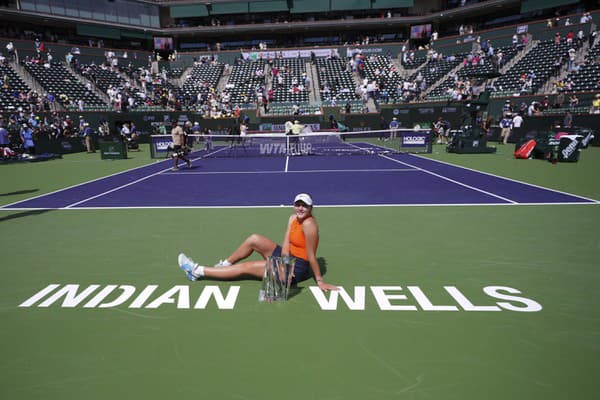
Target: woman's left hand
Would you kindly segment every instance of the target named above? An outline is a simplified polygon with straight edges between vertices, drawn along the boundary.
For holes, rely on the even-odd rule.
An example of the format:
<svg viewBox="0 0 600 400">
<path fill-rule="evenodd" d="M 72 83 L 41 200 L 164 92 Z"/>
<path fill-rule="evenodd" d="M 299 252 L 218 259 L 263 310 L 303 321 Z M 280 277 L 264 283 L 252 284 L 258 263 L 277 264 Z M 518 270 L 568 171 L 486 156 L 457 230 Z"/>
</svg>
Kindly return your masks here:
<svg viewBox="0 0 600 400">
<path fill-rule="evenodd" d="M 316 283 L 318 283 L 318 287 L 322 290 L 325 291 L 334 290 L 338 290 L 340 289 L 336 286 L 326 283 L 322 281 L 320 281 Z"/>
</svg>

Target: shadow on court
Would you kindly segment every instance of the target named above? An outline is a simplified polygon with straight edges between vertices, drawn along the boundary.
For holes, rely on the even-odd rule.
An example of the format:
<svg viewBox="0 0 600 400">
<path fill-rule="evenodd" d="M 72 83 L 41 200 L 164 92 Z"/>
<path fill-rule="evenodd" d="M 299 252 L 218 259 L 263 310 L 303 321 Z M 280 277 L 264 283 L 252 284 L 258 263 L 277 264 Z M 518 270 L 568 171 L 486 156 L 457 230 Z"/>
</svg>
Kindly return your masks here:
<svg viewBox="0 0 600 400">
<path fill-rule="evenodd" d="M 298 295 L 307 287 L 313 285 L 317 285 L 311 272 L 311 278 L 305 281 L 298 283 L 304 286 L 298 286 L 298 284 L 292 284 L 289 291 L 288 296 L 288 300 Z M 326 259 L 322 257 L 318 257 L 317 261 L 319 265 L 322 276 L 325 276 L 327 272 L 327 263 Z M 223 280 L 207 277 L 203 277 L 202 280 L 213 281 L 221 281 Z M 244 279 L 250 280 L 254 280 L 258 282 L 262 280 L 255 277 L 249 276 Z M 37 210 L 38 212 L 51 211 L 53 210 Z M 0 223 L 2 220 L 0 218 Z"/>
<path fill-rule="evenodd" d="M 0 197 L 5 196 L 19 195 L 24 194 L 28 194 L 33 193 L 39 191 L 39 189 L 35 188 L 37 189 L 30 189 L 20 190 L 12 192 L 6 193 L 0 193 Z"/>
<path fill-rule="evenodd" d="M 0 222 L 4 222 L 9 220 L 22 218 L 32 216 L 40 215 L 53 210 L 49 209 L 43 209 L 41 210 L 32 210 L 21 212 L 16 213 L 0 217 Z"/>
<path fill-rule="evenodd" d="M 305 286 L 299 286 L 296 284 L 291 287 L 288 296 L 288 300 L 298 295 L 307 287 L 316 284 L 313 277 L 305 282 L 300 282 L 300 284 L 305 284 Z M 327 272 L 327 262 L 325 258 L 321 257 L 317 257 L 317 261 L 319 265 L 322 276 L 325 276 Z"/>
</svg>

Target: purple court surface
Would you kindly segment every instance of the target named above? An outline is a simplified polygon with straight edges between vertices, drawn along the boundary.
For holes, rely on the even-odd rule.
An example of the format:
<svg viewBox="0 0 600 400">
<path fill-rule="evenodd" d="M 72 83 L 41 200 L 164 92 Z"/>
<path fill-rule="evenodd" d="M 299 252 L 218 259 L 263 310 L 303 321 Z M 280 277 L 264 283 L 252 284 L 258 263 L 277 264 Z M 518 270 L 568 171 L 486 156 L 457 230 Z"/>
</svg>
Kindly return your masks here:
<svg viewBox="0 0 600 400">
<path fill-rule="evenodd" d="M 598 201 L 520 182 L 409 154 L 391 154 L 387 155 L 358 155 L 334 157 L 308 156 L 284 157 L 195 158 L 191 169 L 184 168 L 171 172 L 172 160 L 162 161 L 1 207 L 5 209 L 75 209 L 98 208 L 140 208 L 145 207 L 166 208 L 189 207 L 265 207 L 287 205 L 297 192 L 310 192 L 320 206 L 419 205 L 497 205 L 520 204 L 573 204 L 598 203 Z"/>
</svg>

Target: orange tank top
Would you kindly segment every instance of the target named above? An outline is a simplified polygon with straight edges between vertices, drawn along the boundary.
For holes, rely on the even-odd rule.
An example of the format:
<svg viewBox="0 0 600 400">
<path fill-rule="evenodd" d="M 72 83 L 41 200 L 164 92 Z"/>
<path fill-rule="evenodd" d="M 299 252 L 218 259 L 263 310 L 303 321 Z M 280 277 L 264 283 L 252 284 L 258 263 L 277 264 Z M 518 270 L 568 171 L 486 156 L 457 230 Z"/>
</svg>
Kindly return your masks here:
<svg viewBox="0 0 600 400">
<path fill-rule="evenodd" d="M 304 233 L 302 229 L 302 225 L 296 217 L 292 222 L 290 230 L 289 238 L 290 244 L 290 251 L 291 255 L 307 260 L 306 242 Z M 318 242 L 317 240 L 316 246 L 318 246 Z M 316 253 L 316 247 L 315 250 Z"/>
</svg>

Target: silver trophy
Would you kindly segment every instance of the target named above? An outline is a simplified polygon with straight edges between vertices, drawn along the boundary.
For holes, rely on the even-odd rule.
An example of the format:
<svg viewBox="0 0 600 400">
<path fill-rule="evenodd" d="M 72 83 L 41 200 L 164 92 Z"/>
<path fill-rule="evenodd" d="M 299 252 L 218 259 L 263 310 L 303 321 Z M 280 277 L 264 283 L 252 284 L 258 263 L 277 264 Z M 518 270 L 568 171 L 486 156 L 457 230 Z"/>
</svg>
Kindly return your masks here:
<svg viewBox="0 0 600 400">
<path fill-rule="evenodd" d="M 288 300 L 294 269 L 296 259 L 293 257 L 279 257 L 269 256 L 266 261 L 266 266 L 259 294 L 259 301 L 263 302 L 286 301 Z"/>
</svg>

